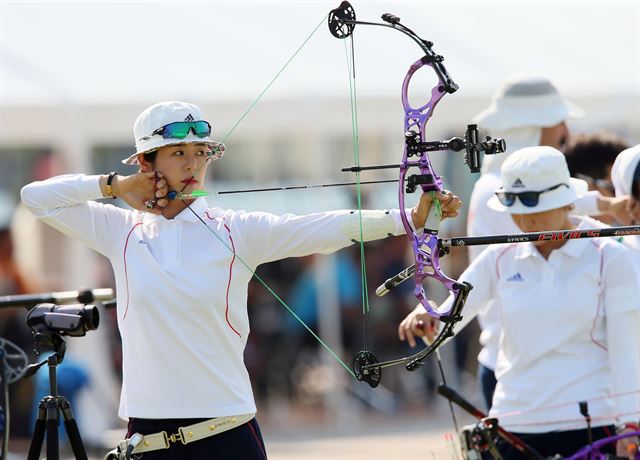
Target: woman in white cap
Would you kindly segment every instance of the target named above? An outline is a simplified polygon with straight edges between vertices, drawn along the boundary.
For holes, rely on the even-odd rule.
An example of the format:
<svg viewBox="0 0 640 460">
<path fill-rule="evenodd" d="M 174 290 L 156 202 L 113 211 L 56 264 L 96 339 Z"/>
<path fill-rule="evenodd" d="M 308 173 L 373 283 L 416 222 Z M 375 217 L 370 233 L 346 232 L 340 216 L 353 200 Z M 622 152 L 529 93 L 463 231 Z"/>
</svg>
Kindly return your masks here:
<svg viewBox="0 0 640 460">
<path fill-rule="evenodd" d="M 498 312 L 501 323 L 496 370 L 497 384 L 490 413 L 506 429 L 515 433 L 544 456 L 569 455 L 590 442 L 586 425 L 579 411 L 578 401 L 586 401 L 593 421 L 593 438 L 597 439 L 613 435 L 616 423 L 621 431 L 635 428 L 640 412 L 640 293 L 632 250 L 611 239 L 548 240 L 526 243 L 491 246 L 480 254 L 459 278 L 475 286 L 469 295 L 458 330 L 469 322 L 489 301 Z M 591 227 L 589 220 L 571 214 L 574 202 L 587 191 L 587 182 L 570 178 L 564 154 L 550 147 L 530 147 L 514 152 L 503 164 L 501 170 L 501 186 L 489 201 L 491 208 L 509 216 L 522 232 L 565 230 Z M 399 337 L 414 346 L 416 336 L 423 336 L 435 322 L 419 306 L 399 326 Z M 507 446 L 499 446 L 505 459 L 521 458 Z M 630 439 L 619 442 L 618 451 L 624 453 Z"/>
<path fill-rule="evenodd" d="M 37 217 L 109 258 L 116 276 L 118 321 L 123 351 L 123 379 L 119 415 L 129 421 L 128 439 L 137 432 L 145 436 L 132 451 L 145 459 L 263 459 L 267 456 L 255 416 L 256 408 L 243 354 L 249 332 L 247 312 L 247 286 L 258 264 L 285 258 L 337 251 L 360 239 L 359 214 L 351 211 L 333 211 L 301 216 L 243 212 L 208 207 L 205 199 L 171 199 L 170 192 L 190 193 L 203 188 L 208 160 L 222 157 L 224 146 L 210 139 L 211 127 L 197 106 L 181 102 L 165 102 L 151 106 L 142 112 L 133 126 L 137 151 L 123 162 L 139 166 L 140 172 L 124 177 L 116 175 L 64 175 L 24 186 L 21 199 Z M 404 233 L 399 210 L 362 212 L 363 239 L 370 240 Z M 432 200 L 425 194 L 409 217 L 417 227 L 423 225 Z M 435 196 L 442 202 L 443 217 L 454 217 L 462 203 L 450 193 Z M 104 197 L 120 197 L 134 210 L 127 210 L 92 201 Z"/>
<path fill-rule="evenodd" d="M 484 162 L 482 174 L 474 186 L 468 208 L 467 235 L 474 236 L 511 233 L 519 231 L 507 214 L 496 211 L 486 203 L 500 184 L 500 167 L 510 154 L 525 147 L 540 146 L 549 146 L 563 151 L 569 141 L 570 133 L 567 121 L 584 116 L 584 111 L 562 96 L 554 84 L 547 77 L 527 72 L 520 72 L 508 76 L 493 96 L 490 106 L 475 116 L 473 121 L 493 136 L 505 139 L 508 150 L 503 155 L 488 156 Z M 478 320 L 482 331 L 480 337 L 481 350 L 478 356 L 478 377 L 486 403 L 489 408 L 495 384 L 494 368 L 497 357 L 500 321 L 495 309 L 488 308 L 478 314 Z M 628 203 L 624 197 L 616 198 L 604 197 L 596 191 L 581 196 L 574 204 L 579 214 L 595 216 L 609 215 L 628 225 Z M 469 247 L 469 254 L 471 261 L 480 254 L 484 246 Z"/>
</svg>

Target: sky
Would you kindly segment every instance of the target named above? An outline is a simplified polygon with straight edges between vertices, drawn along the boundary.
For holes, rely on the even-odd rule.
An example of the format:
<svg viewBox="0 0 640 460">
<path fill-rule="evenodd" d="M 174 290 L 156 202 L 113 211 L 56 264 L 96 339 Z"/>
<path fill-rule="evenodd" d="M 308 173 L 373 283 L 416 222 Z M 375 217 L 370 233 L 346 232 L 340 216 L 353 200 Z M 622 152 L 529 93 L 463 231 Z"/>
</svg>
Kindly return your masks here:
<svg viewBox="0 0 640 460">
<path fill-rule="evenodd" d="M 250 99 L 257 95 L 316 27 L 317 31 L 269 91 L 267 97 L 282 98 L 344 96 L 347 84 L 344 43 L 329 34 L 324 18 L 338 1 L 298 2 L 58 2 L 0 1 L 0 102 L 5 105 L 44 104 L 102 104 L 167 99 L 218 100 Z M 434 49 L 445 57 L 447 68 L 466 95 L 489 95 L 507 74 L 527 69 L 547 75 L 568 95 L 622 92 L 640 98 L 640 1 L 412 1 L 378 2 L 353 0 L 358 20 L 378 21 L 382 13 L 391 12 L 422 37 L 435 42 Z M 358 25 L 354 34 L 358 96 L 396 96 L 409 64 L 422 56 L 419 48 L 408 38 L 392 30 Z"/>
</svg>

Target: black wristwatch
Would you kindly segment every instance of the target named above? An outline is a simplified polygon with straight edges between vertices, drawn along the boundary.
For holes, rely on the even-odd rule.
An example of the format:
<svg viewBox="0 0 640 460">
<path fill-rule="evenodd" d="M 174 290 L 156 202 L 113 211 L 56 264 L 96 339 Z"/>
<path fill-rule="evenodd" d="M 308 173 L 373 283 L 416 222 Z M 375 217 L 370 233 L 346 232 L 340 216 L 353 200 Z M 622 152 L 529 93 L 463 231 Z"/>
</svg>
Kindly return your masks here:
<svg viewBox="0 0 640 460">
<path fill-rule="evenodd" d="M 111 172 L 108 176 L 105 188 L 106 195 L 104 195 L 108 198 L 116 198 L 113 193 L 112 186 L 112 182 L 114 178 L 118 173 L 116 172 Z"/>
</svg>

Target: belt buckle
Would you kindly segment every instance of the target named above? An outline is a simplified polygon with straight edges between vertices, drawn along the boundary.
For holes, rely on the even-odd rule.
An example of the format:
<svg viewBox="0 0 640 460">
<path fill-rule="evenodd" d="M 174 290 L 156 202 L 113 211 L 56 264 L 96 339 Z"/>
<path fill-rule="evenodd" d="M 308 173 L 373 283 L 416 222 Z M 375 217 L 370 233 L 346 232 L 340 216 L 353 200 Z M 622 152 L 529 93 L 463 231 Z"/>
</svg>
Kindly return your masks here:
<svg viewBox="0 0 640 460">
<path fill-rule="evenodd" d="M 177 433 L 168 435 L 165 431 L 164 433 L 163 431 L 167 446 L 170 446 L 172 442 L 173 443 L 177 443 L 178 441 L 183 444 L 186 444 L 184 437 L 183 437 L 181 432 L 180 431 Z"/>
</svg>

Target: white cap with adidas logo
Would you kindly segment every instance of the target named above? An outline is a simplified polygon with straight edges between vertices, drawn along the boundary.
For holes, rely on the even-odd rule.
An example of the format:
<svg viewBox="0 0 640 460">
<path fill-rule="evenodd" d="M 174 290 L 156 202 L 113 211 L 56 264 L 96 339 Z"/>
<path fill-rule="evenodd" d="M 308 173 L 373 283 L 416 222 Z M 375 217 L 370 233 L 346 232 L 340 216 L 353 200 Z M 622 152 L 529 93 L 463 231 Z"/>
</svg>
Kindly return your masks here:
<svg viewBox="0 0 640 460">
<path fill-rule="evenodd" d="M 165 138 L 161 135 L 151 135 L 157 130 L 171 123 L 187 121 L 206 121 L 202 111 L 198 106 L 189 103 L 174 101 L 168 101 L 155 104 L 147 108 L 137 117 L 133 128 L 135 140 L 136 152 L 121 162 L 130 165 L 138 164 L 138 155 L 151 152 L 165 146 L 188 143 L 206 143 L 211 147 L 214 153 L 213 158 L 214 160 L 222 156 L 225 150 L 224 144 L 211 140 L 209 136 L 199 137 L 190 131 L 184 139 Z"/>
<path fill-rule="evenodd" d="M 512 153 L 503 163 L 500 177 L 502 186 L 496 192 L 516 195 L 510 206 L 503 205 L 496 194 L 487 203 L 490 208 L 496 211 L 514 214 L 528 214 L 541 212 L 562 207 L 573 203 L 587 192 L 588 186 L 585 181 L 570 177 L 565 157 L 562 153 L 553 147 L 543 146 L 536 146 L 523 148 Z M 517 196 L 526 192 L 542 192 L 537 195 L 537 203 L 532 206 L 525 205 L 521 197 Z"/>
</svg>

